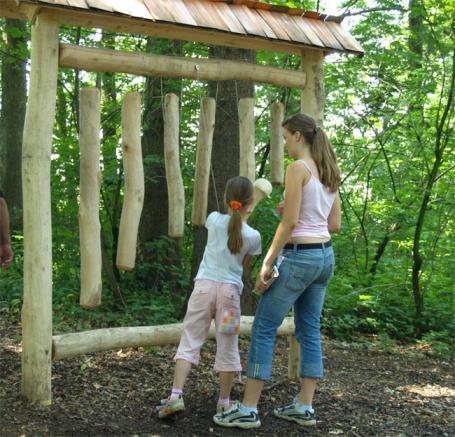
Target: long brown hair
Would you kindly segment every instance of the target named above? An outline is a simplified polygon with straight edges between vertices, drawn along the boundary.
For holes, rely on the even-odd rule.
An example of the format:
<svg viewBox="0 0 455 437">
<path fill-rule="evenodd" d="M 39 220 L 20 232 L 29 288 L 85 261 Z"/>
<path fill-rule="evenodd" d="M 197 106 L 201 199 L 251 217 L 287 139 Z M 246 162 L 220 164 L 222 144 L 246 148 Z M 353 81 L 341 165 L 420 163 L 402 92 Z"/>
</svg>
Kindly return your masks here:
<svg viewBox="0 0 455 437">
<path fill-rule="evenodd" d="M 226 205 L 229 206 L 232 201 L 240 202 L 242 208 L 250 204 L 253 200 L 253 184 L 247 177 L 237 176 L 228 180 L 226 185 L 224 197 Z M 232 214 L 229 221 L 228 228 L 228 241 L 227 245 L 230 251 L 234 255 L 240 253 L 243 246 L 242 227 L 242 217 L 239 209 L 232 209 Z"/>
<path fill-rule="evenodd" d="M 334 193 L 338 190 L 340 183 L 340 171 L 336 159 L 336 155 L 326 134 L 322 128 L 317 126 L 315 120 L 309 115 L 299 113 L 289 117 L 283 121 L 282 126 L 292 134 L 299 131 L 310 147 L 310 151 L 319 173 L 320 181 Z"/>
</svg>

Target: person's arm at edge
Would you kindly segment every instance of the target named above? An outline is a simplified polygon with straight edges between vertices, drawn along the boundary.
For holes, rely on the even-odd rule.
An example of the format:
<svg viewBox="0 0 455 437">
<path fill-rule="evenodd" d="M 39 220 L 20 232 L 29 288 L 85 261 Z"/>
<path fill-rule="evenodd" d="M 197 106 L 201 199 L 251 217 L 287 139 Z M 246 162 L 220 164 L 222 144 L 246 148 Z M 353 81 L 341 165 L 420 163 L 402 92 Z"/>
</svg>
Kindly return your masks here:
<svg viewBox="0 0 455 437">
<path fill-rule="evenodd" d="M 9 219 L 9 214 L 6 202 L 4 198 L 0 198 L 0 242 L 2 250 L 1 251 L 1 259 L 2 267 L 7 268 L 11 261 L 12 261 L 13 255 L 10 244 Z"/>
</svg>

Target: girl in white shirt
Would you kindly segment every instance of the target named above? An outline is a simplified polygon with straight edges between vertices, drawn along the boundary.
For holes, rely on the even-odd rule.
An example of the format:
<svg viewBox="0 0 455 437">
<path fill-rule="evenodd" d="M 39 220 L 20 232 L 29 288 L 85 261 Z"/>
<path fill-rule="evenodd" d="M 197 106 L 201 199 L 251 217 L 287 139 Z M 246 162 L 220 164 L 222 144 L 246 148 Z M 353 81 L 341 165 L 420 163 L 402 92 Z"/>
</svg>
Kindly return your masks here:
<svg viewBox="0 0 455 437">
<path fill-rule="evenodd" d="M 228 214 L 212 212 L 208 217 L 205 225 L 208 231 L 208 239 L 203 258 L 196 276 L 194 289 L 189 300 L 180 343 L 174 359 L 176 363 L 173 386 L 170 396 L 157 407 L 158 417 L 163 418 L 184 411 L 183 388 L 192 366 L 199 365 L 200 350 L 208 335 L 211 322 L 215 318 L 217 348 L 214 368 L 220 375 L 220 393 L 217 408 L 218 412 L 230 406 L 230 393 L 235 375 L 242 370 L 238 349 L 238 333 L 240 321 L 240 296 L 243 288 L 242 277 L 244 267 L 250 264 L 252 256 L 261 254 L 261 238 L 259 232 L 249 226 L 246 222 L 253 203 L 253 185 L 249 179 L 240 176 L 229 179 L 225 191 L 225 202 L 228 209 Z"/>
</svg>

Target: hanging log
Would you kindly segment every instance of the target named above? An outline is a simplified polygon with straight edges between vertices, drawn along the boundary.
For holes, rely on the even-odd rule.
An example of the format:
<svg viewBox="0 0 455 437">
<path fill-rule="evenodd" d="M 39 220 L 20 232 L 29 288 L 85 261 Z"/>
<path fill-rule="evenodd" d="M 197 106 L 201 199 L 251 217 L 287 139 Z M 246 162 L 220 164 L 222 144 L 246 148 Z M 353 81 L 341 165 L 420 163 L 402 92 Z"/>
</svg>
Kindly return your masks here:
<svg viewBox="0 0 455 437">
<path fill-rule="evenodd" d="M 213 134 L 215 125 L 215 120 L 216 102 L 214 98 L 207 97 L 202 99 L 201 103 L 199 127 L 196 158 L 195 182 L 194 189 L 192 215 L 191 219 L 193 224 L 197 226 L 204 226 L 207 214 L 208 194 Z"/>
<path fill-rule="evenodd" d="M 285 87 L 304 88 L 305 84 L 305 73 L 297 70 L 292 70 L 238 61 L 219 59 L 188 58 L 182 57 L 119 51 L 108 49 L 93 48 L 62 44 L 60 44 L 60 66 L 89 71 L 108 72 L 118 72 L 146 76 L 184 78 L 202 80 L 248 80 L 260 83 L 267 83 Z"/>
<path fill-rule="evenodd" d="M 102 281 L 101 276 L 102 269 L 99 209 L 101 177 L 99 164 L 100 160 L 100 93 L 98 88 L 83 88 L 80 92 L 80 132 L 79 136 L 80 150 L 80 197 L 79 216 L 81 268 L 80 272 L 81 282 L 80 305 L 86 308 L 92 308 L 101 304 Z"/>
<path fill-rule="evenodd" d="M 283 134 L 283 129 L 281 125 L 284 119 L 284 105 L 280 102 L 272 102 L 271 109 L 271 118 L 270 141 L 271 159 L 270 157 L 271 167 L 271 177 L 273 185 L 280 185 L 284 183 L 284 157 Z"/>
<path fill-rule="evenodd" d="M 53 337 L 53 342 L 52 355 L 54 360 L 72 357 L 78 355 L 118 349 L 131 347 L 152 346 L 161 346 L 175 344 L 179 344 L 183 323 L 152 326 L 110 328 L 100 329 L 82 332 L 58 335 Z M 277 332 L 278 337 L 283 335 L 290 336 L 294 331 L 294 319 L 291 317 L 286 317 Z M 240 330 L 239 335 L 251 335 L 254 316 L 241 316 Z M 215 338 L 215 327 L 213 321 L 209 333 L 209 339 Z"/>
<path fill-rule="evenodd" d="M 144 201 L 144 177 L 141 144 L 141 97 L 139 92 L 130 92 L 125 95 L 122 111 L 122 147 L 124 170 L 125 184 L 124 201 L 121 215 L 116 264 L 118 269 L 129 271 L 133 269 L 135 265 L 136 252 L 138 229 Z"/>
<path fill-rule="evenodd" d="M 254 106 L 254 98 L 243 98 L 239 100 L 238 113 L 239 111 L 239 131 L 240 153 L 240 176 L 244 176 L 250 179 L 254 183 L 256 171 L 255 154 L 255 129 Z"/>
<path fill-rule="evenodd" d="M 169 215 L 168 233 L 171 238 L 181 238 L 184 233 L 184 222 L 185 202 L 183 181 L 180 168 L 179 147 L 179 104 L 178 97 L 174 94 L 167 94 L 165 97 L 164 130 L 164 145 L 165 167 L 168 193 Z"/>
<path fill-rule="evenodd" d="M 47 405 L 51 404 L 51 357 L 52 335 L 52 248 L 50 166 L 51 162 L 53 127 L 54 122 L 58 65 L 58 25 L 44 13 L 36 17 L 31 29 L 31 63 L 30 84 L 24 128 L 22 156 L 22 173 L 24 232 L 24 290 L 22 314 L 22 395 L 29 401 Z"/>
</svg>

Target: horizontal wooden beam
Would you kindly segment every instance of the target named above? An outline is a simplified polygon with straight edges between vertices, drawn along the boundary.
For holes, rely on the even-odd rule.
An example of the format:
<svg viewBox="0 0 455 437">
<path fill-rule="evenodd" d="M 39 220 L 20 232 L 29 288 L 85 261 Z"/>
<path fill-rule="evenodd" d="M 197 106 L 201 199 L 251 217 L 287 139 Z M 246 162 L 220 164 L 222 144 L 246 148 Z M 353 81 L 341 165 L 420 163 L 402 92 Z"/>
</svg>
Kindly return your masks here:
<svg viewBox="0 0 455 437">
<path fill-rule="evenodd" d="M 181 332 L 183 323 L 153 326 L 109 328 L 53 336 L 52 340 L 53 360 L 67 358 L 79 355 L 131 347 L 150 346 L 160 346 L 176 344 L 180 341 Z M 279 328 L 277 335 L 293 335 L 295 330 L 293 317 L 287 317 Z M 250 316 L 241 316 L 240 335 L 250 335 L 251 333 L 254 317 Z M 215 329 L 213 321 L 209 333 L 209 338 L 215 338 Z"/>
<path fill-rule="evenodd" d="M 49 5 L 28 3 L 24 0 L 17 5 L 14 0 L 0 0 L 0 16 L 28 19 L 30 20 L 36 15 L 37 11 L 45 11 L 61 25 L 72 26 L 80 26 L 86 28 L 99 28 L 121 33 L 147 35 L 160 38 L 198 42 L 207 44 L 266 51 L 276 53 L 283 53 L 300 55 L 301 49 L 306 47 L 306 44 L 288 42 L 238 34 L 210 29 L 159 22 L 115 15 L 111 13 L 100 11 L 86 11 L 78 9 L 72 9 Z M 323 49 L 327 53 L 333 51 L 332 49 Z M 308 46 L 313 49 L 322 50 Z"/>
<path fill-rule="evenodd" d="M 61 67 L 67 67 L 90 71 L 126 73 L 138 75 L 208 80 L 249 80 L 261 83 L 267 83 L 276 85 L 303 89 L 305 85 L 306 73 L 300 70 L 289 70 L 239 61 L 190 58 L 149 54 L 138 52 L 129 52 L 107 49 L 93 48 L 61 44 L 59 62 Z"/>
</svg>

